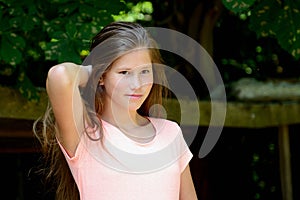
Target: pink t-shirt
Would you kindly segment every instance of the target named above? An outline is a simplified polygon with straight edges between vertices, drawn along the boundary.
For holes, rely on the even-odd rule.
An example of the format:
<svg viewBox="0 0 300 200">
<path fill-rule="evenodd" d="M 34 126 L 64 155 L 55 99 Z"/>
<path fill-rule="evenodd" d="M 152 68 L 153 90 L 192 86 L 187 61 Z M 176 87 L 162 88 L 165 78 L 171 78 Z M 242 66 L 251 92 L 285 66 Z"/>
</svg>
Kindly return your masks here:
<svg viewBox="0 0 300 200">
<path fill-rule="evenodd" d="M 154 200 L 174 200 L 179 199 L 180 181 L 180 175 L 188 164 L 192 157 L 192 155 L 184 140 L 180 127 L 174 122 L 168 120 L 155 118 L 149 118 L 149 119 L 156 131 L 156 135 L 154 139 L 148 143 L 138 143 L 130 139 L 126 136 L 116 127 L 102 120 L 103 128 L 103 138 L 100 140 L 92 140 L 84 133 L 78 146 L 74 157 L 70 158 L 64 148 L 60 145 L 79 189 L 81 200 Z M 95 139 L 99 138 L 99 130 L 93 133 L 89 136 Z"/>
</svg>

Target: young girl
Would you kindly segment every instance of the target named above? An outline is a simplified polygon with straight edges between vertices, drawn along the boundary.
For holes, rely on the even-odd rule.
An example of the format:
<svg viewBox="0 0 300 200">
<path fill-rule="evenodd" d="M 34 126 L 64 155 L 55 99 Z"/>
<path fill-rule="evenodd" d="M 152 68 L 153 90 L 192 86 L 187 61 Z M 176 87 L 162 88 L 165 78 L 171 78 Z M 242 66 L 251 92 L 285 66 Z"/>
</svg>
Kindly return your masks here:
<svg viewBox="0 0 300 200">
<path fill-rule="evenodd" d="M 167 85 L 166 79 L 160 55 L 154 40 L 150 37 L 146 30 L 138 24 L 126 22 L 114 22 L 103 28 L 92 40 L 91 53 L 85 60 L 82 66 L 71 63 L 63 63 L 52 67 L 48 73 L 46 87 L 50 102 L 40 130 L 37 122 L 35 123 L 34 130 L 41 143 L 48 167 L 47 178 L 53 178 L 57 186 L 56 195 L 57 199 L 108 200 L 139 200 L 143 199 L 168 200 L 182 199 L 186 200 L 197 199 L 188 164 L 192 156 L 182 136 L 180 127 L 174 122 L 159 117 L 159 110 Z"/>
</svg>

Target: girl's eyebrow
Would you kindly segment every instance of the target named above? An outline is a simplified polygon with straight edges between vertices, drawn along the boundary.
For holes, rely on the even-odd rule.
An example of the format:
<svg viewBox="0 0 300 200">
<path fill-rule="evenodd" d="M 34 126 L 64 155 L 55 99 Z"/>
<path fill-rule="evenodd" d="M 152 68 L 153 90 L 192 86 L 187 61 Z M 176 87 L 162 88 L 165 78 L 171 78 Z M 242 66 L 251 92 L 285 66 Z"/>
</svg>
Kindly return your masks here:
<svg viewBox="0 0 300 200">
<path fill-rule="evenodd" d="M 125 66 L 120 66 L 116 68 L 118 69 L 116 70 L 125 70 L 129 71 L 135 69 L 136 67 L 134 67 L 133 69 L 132 67 L 130 68 L 131 67 Z M 138 69 L 139 68 L 141 69 L 148 68 L 152 67 L 152 63 L 148 64 L 142 65 L 137 66 Z"/>
<path fill-rule="evenodd" d="M 121 70 L 128 71 L 132 70 L 132 68 L 126 67 L 118 67 L 117 70 Z"/>
<path fill-rule="evenodd" d="M 141 65 L 140 69 L 141 68 L 148 68 L 152 67 L 152 64 L 144 64 L 146 65 Z"/>
</svg>

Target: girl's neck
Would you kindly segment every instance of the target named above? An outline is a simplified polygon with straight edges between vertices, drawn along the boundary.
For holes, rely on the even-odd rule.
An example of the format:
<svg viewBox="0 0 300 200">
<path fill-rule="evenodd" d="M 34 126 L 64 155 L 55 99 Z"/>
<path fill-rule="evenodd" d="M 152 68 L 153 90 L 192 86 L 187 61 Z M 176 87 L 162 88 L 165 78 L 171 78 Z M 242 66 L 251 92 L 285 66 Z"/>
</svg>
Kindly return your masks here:
<svg viewBox="0 0 300 200">
<path fill-rule="evenodd" d="M 113 112 L 110 110 L 104 110 L 103 114 L 101 115 L 101 119 L 102 119 L 111 124 L 115 126 L 125 130 L 129 130 L 134 129 L 138 127 L 147 125 L 149 123 L 148 119 L 144 117 L 137 113 L 137 111 L 117 111 Z"/>
<path fill-rule="evenodd" d="M 113 114 L 109 108 L 108 110 L 104 111 L 100 118 L 118 128 L 123 134 L 132 140 L 139 143 L 147 143 L 153 140 L 156 135 L 156 131 L 149 119 L 138 114 L 137 111 L 133 112 L 118 110 L 118 112 L 114 113 Z"/>
</svg>

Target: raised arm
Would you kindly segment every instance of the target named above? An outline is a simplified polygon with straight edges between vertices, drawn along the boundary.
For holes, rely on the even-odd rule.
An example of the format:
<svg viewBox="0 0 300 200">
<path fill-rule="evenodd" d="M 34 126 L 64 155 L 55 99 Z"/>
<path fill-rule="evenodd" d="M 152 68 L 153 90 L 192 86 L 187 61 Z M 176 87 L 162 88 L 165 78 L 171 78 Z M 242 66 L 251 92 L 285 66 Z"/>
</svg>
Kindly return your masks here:
<svg viewBox="0 0 300 200">
<path fill-rule="evenodd" d="M 54 114 L 58 129 L 57 137 L 68 153 L 70 157 L 73 157 L 75 154 L 77 146 L 79 142 L 80 137 L 84 130 L 83 117 L 83 103 L 80 94 L 79 90 L 79 86 L 84 86 L 88 79 L 89 75 L 91 71 L 91 66 L 82 66 L 71 63 L 63 63 L 58 65 L 54 66 L 49 70 L 47 79 L 46 86 L 47 91 Z"/>
</svg>

